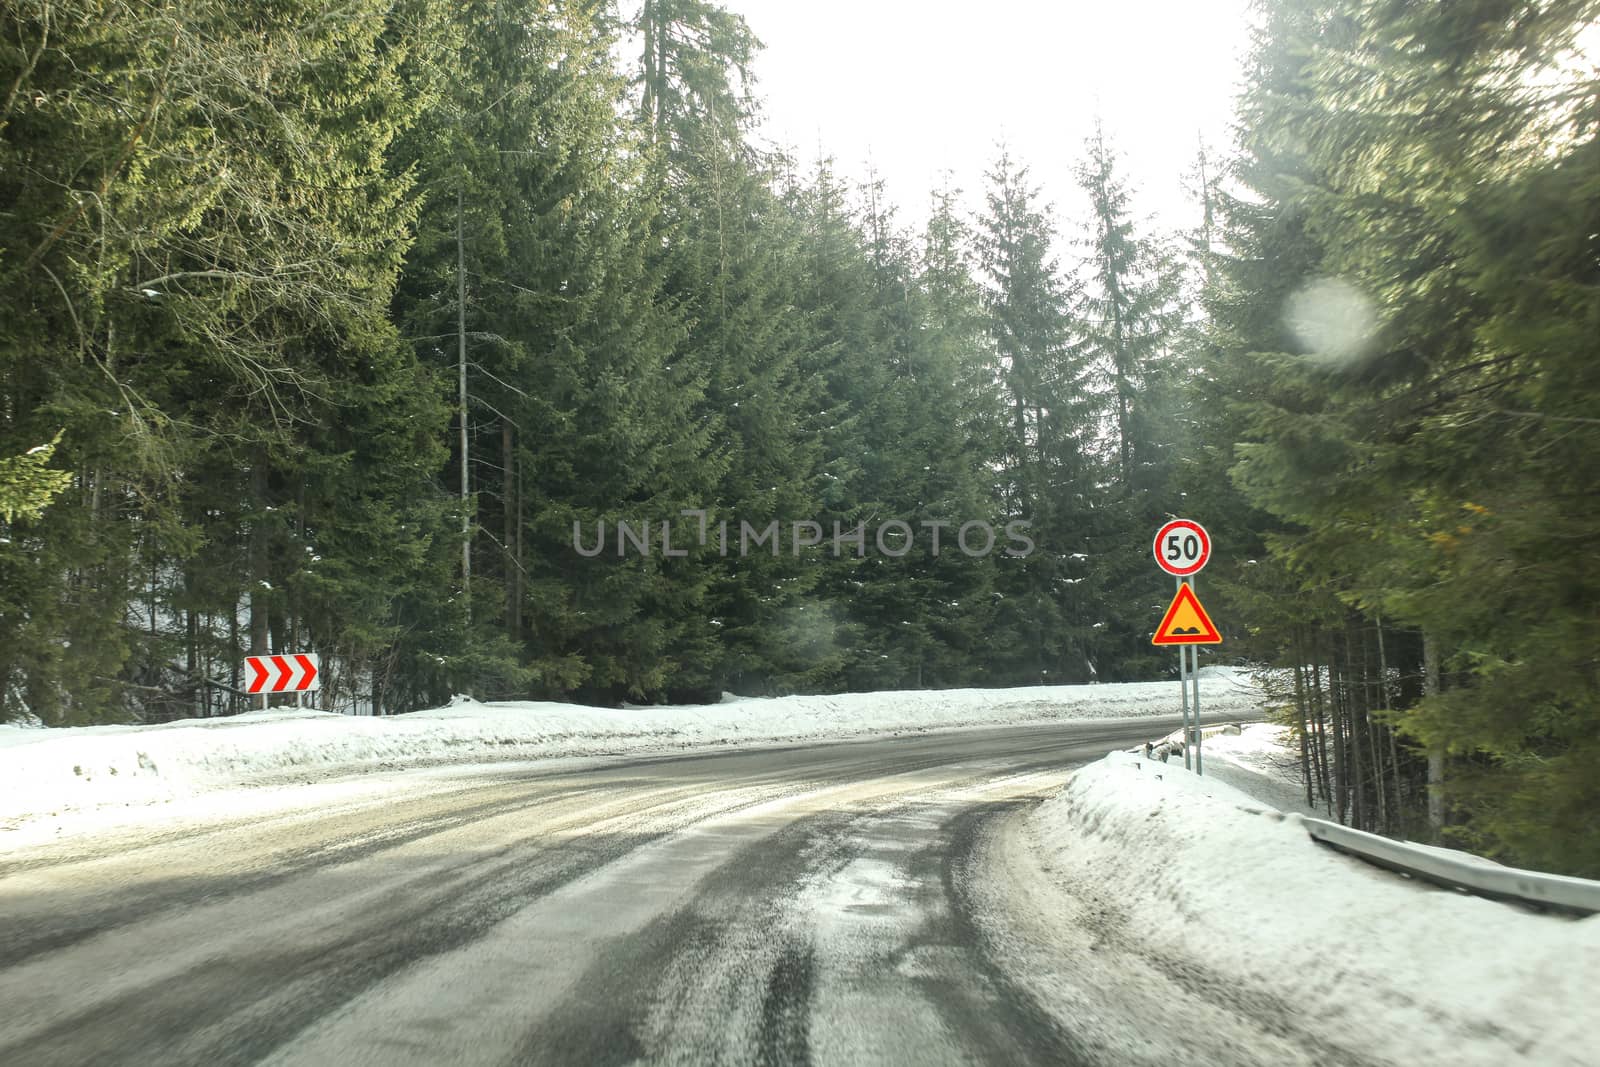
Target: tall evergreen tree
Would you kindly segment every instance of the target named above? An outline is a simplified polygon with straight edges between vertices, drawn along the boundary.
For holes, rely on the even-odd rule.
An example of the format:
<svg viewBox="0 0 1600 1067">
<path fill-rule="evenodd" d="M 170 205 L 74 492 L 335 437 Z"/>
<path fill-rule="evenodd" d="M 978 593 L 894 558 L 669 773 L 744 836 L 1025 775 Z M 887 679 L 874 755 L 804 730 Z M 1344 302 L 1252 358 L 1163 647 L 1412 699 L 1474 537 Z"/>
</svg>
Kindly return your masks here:
<svg viewBox="0 0 1600 1067">
<path fill-rule="evenodd" d="M 1074 356 L 1088 368 L 1087 387 L 1094 397 L 1097 415 L 1095 446 L 1104 448 L 1109 480 L 1090 526 L 1090 579 L 1079 594 L 1102 623 L 1093 633 L 1094 657 L 1107 677 L 1146 677 L 1167 657 L 1155 657 L 1148 640 L 1148 619 L 1120 608 L 1149 596 L 1148 537 L 1166 517 L 1184 509 L 1174 469 L 1181 432 L 1183 375 L 1177 350 L 1183 339 L 1182 277 L 1179 262 L 1159 237 L 1138 232 L 1132 214 L 1131 195 L 1118 170 L 1117 154 L 1098 123 L 1076 175 L 1088 202 L 1079 285 L 1073 315 L 1080 332 L 1074 343 Z"/>
<path fill-rule="evenodd" d="M 386 171 L 384 148 L 427 98 L 427 89 L 408 77 L 408 61 L 430 46 L 428 4 L 348 4 L 332 19 L 318 5 L 291 3 L 260 10 L 193 0 L 160 8 L 37 4 L 7 10 L 7 60 L 16 63 L 0 119 L 0 192 L 5 313 L 0 331 L 0 372 L 9 398 L 0 418 L 0 455 L 62 429 L 59 457 L 74 468 L 74 485 L 27 531 L 23 545 L 50 547 L 4 564 L 31 571 L 3 625 L 5 701 L 57 722 L 136 714 L 177 683 L 163 676 L 176 618 L 195 614 L 175 571 L 204 541 L 191 523 L 189 477 L 218 455 L 236 490 L 231 537 L 249 525 L 257 548 L 201 613 L 225 623 L 236 654 L 238 601 L 252 590 L 254 645 L 284 613 L 264 534 L 275 522 L 261 487 L 276 478 L 296 500 L 302 435 L 332 407 L 348 402 L 338 385 L 347 365 L 380 355 L 391 340 L 382 310 L 412 213 L 409 178 Z M 141 605 L 139 625 L 130 624 L 130 601 Z"/>
<path fill-rule="evenodd" d="M 1335 592 L 1356 613 L 1348 625 L 1399 624 L 1423 635 L 1403 669 L 1428 677 L 1433 695 L 1393 720 L 1434 755 L 1434 790 L 1451 802 L 1457 833 L 1526 862 L 1592 872 L 1596 859 L 1576 843 L 1595 799 L 1579 767 L 1595 745 L 1593 657 L 1584 613 L 1594 594 L 1572 549 L 1594 522 L 1582 453 L 1594 445 L 1576 408 L 1595 386 L 1572 342 L 1595 322 L 1592 262 L 1566 234 L 1593 230 L 1595 125 L 1575 101 L 1594 98 L 1594 81 L 1564 61 L 1573 37 L 1594 5 L 1554 3 L 1453 10 L 1284 3 L 1270 8 L 1244 115 L 1259 204 L 1241 204 L 1223 346 L 1223 373 L 1259 383 L 1246 392 L 1236 477 L 1251 499 L 1297 526 L 1276 538 L 1277 553 L 1307 589 Z M 1339 750 L 1348 754 L 1352 812 L 1359 818 L 1383 802 L 1360 759 L 1371 711 L 1357 701 Z M 1444 670 L 1431 669 L 1427 646 L 1439 651 Z"/>
<path fill-rule="evenodd" d="M 1075 587 L 1082 579 L 1086 518 L 1093 505 L 1098 474 L 1093 445 L 1093 406 L 1085 364 L 1073 354 L 1070 293 L 1054 250 L 1058 235 L 1047 210 L 1040 206 L 1026 169 L 1003 151 L 989 175 L 987 210 L 979 222 L 978 246 L 983 269 L 990 334 L 1001 368 L 1009 413 L 1004 465 L 1007 516 L 1032 522 L 1039 551 L 1003 568 L 997 590 L 1002 600 L 996 624 L 1021 637 L 998 669 L 1011 681 L 1087 681 L 1095 671 L 1086 646 L 1093 627 Z"/>
<path fill-rule="evenodd" d="M 953 684 L 982 669 L 984 624 L 991 611 L 993 557 L 1011 542 L 987 546 L 981 527 L 973 528 L 972 546 L 984 556 L 969 556 L 959 548 L 963 524 L 976 521 L 992 529 L 1000 514 L 981 434 L 994 423 L 966 419 L 967 402 L 979 402 L 971 364 L 982 359 L 981 309 L 970 276 L 956 277 L 966 266 L 959 225 L 949 212 L 935 223 L 939 308 L 933 308 L 918 278 L 915 246 L 907 234 L 898 231 L 879 182 L 864 186 L 860 236 L 867 270 L 865 333 L 843 354 L 860 461 L 849 487 L 857 508 L 849 521 L 866 526 L 867 558 L 835 575 L 837 594 L 848 603 L 853 655 L 844 680 L 852 688 L 885 688 Z"/>
<path fill-rule="evenodd" d="M 643 46 L 635 78 L 641 115 L 651 142 L 669 150 L 662 160 L 703 155 L 709 144 L 739 145 L 745 122 L 754 112 L 751 65 L 760 45 L 742 17 L 709 0 L 643 0 L 633 28 Z"/>
<path fill-rule="evenodd" d="M 709 428 L 693 420 L 703 378 L 671 357 L 683 326 L 662 296 L 661 269 L 648 254 L 658 203 L 645 178 L 643 145 L 616 118 L 625 86 L 610 64 L 613 29 L 586 6 L 487 2 L 459 13 L 469 76 L 417 137 L 417 156 L 436 195 L 401 298 L 400 313 L 413 323 L 423 353 L 455 370 L 465 318 L 469 407 L 466 460 L 475 502 L 472 622 L 457 682 L 496 695 L 580 692 L 602 699 L 660 691 L 672 676 L 681 628 L 704 591 L 705 578 L 661 556 L 660 522 L 703 500 L 716 470 L 706 457 Z M 618 559 L 614 524 L 650 522 L 652 552 Z M 587 560 L 575 548 L 575 528 L 592 540 L 602 523 L 613 531 L 605 557 Z"/>
</svg>

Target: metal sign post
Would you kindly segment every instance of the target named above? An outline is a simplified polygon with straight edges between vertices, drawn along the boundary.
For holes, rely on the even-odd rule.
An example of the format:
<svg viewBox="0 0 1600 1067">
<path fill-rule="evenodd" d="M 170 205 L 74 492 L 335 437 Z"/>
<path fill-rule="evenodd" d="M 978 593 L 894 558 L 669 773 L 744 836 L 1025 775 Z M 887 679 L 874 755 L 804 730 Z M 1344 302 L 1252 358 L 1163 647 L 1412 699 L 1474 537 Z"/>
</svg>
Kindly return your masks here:
<svg viewBox="0 0 1600 1067">
<path fill-rule="evenodd" d="M 1192 667 L 1191 676 L 1193 680 L 1194 736 L 1193 738 L 1194 758 L 1194 767 L 1196 775 L 1203 775 L 1202 750 L 1202 729 L 1200 719 L 1200 688 L 1198 655 L 1199 645 L 1191 645 Z M 1191 594 L 1193 593 L 1195 582 L 1192 577 L 1189 581 Z M 1180 645 L 1180 655 L 1184 649 Z"/>
<path fill-rule="evenodd" d="M 1189 654 L 1187 646 L 1179 645 L 1180 667 L 1180 688 L 1182 696 L 1182 707 L 1185 769 L 1190 769 L 1190 740 L 1189 685 L 1188 672 Z M 1177 577 L 1174 582 L 1179 591 L 1185 583 L 1183 578 Z"/>
<path fill-rule="evenodd" d="M 1185 768 L 1203 774 L 1201 742 L 1198 644 L 1221 644 L 1221 635 L 1195 594 L 1195 576 L 1208 562 L 1211 549 L 1209 536 L 1201 525 L 1188 519 L 1175 519 L 1158 530 L 1153 546 L 1153 555 L 1160 567 L 1176 579 L 1175 595 L 1152 638 L 1153 645 L 1175 645 L 1179 648 Z"/>
</svg>

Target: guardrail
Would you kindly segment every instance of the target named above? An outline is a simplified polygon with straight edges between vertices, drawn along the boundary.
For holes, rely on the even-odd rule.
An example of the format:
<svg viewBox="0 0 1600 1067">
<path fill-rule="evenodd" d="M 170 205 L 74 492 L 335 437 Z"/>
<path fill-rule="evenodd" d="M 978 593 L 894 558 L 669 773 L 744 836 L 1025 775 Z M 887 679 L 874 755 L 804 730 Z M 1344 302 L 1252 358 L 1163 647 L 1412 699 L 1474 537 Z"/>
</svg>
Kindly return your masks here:
<svg viewBox="0 0 1600 1067">
<path fill-rule="evenodd" d="M 1543 909 L 1582 915 L 1600 914 L 1600 882 L 1464 861 L 1328 821 L 1302 816 L 1302 821 L 1312 839 L 1382 867 L 1447 887 L 1499 900 L 1515 902 Z"/>
</svg>

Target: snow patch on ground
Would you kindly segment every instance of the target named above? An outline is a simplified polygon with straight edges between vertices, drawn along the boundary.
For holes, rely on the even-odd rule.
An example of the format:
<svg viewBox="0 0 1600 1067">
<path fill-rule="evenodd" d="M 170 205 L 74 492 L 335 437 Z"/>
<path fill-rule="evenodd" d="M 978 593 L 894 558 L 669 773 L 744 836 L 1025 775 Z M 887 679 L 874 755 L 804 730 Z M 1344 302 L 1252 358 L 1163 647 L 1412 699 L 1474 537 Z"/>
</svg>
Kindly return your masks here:
<svg viewBox="0 0 1600 1067">
<path fill-rule="evenodd" d="M 245 784 L 303 781 L 338 774 L 453 762 L 674 752 L 720 745 L 816 741 L 938 729 L 1176 714 L 1179 687 L 1172 682 L 870 693 L 754 699 L 724 697 L 720 704 L 610 709 L 549 702 L 482 703 L 459 696 L 446 707 L 394 717 L 360 718 L 289 708 L 159 725 L 43 729 L 0 726 L 0 830 L 34 817 L 101 807 L 166 801 Z M 1262 697 L 1245 675 L 1224 669 L 1204 674 L 1202 686 L 1208 710 L 1247 717 L 1254 715 Z"/>
<path fill-rule="evenodd" d="M 1116 753 L 1075 773 L 1063 791 L 1031 813 L 1024 828 L 1059 900 L 1029 902 L 1032 909 L 1059 905 L 1061 915 L 1092 904 L 1207 998 L 1250 998 L 1282 1005 L 1284 1027 L 1343 1057 L 1400 1063 L 1507 1064 L 1592 1064 L 1595 989 L 1600 989 L 1600 916 L 1577 920 L 1551 916 L 1408 881 L 1311 842 L 1298 815 L 1282 813 L 1209 772 L 1205 777 L 1127 753 Z M 1260 739 L 1245 734 L 1228 758 L 1207 739 L 1207 769 L 1246 764 L 1259 753 Z"/>
<path fill-rule="evenodd" d="M 1326 817 L 1328 812 L 1307 805 L 1299 748 L 1289 728 L 1269 723 L 1239 724 L 1237 733 L 1228 732 L 1224 727 L 1211 726 L 1204 728 L 1201 745 L 1201 760 L 1205 777 L 1219 780 L 1280 810 Z M 1182 733 L 1179 729 L 1160 741 L 1173 743 L 1175 753 L 1169 765 L 1182 768 Z"/>
</svg>

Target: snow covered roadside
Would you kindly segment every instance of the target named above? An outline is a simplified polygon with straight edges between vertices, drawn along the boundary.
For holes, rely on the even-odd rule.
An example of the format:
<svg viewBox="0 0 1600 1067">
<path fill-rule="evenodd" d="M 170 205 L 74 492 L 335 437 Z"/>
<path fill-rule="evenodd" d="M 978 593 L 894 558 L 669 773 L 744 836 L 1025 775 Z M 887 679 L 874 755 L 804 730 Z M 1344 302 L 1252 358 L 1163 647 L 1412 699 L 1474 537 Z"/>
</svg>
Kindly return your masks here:
<svg viewBox="0 0 1600 1067">
<path fill-rule="evenodd" d="M 1289 729 L 1269 723 L 1246 723 L 1237 734 L 1222 727 L 1206 727 L 1203 732 L 1201 753 L 1205 777 L 1221 781 L 1280 811 L 1327 817 L 1327 812 L 1307 805 L 1298 749 Z M 1177 747 L 1169 765 L 1179 769 L 1183 766 L 1182 748 Z M 1179 729 L 1164 739 L 1181 746 L 1182 733 Z"/>
<path fill-rule="evenodd" d="M 1215 1003 L 1275 1004 L 1283 1030 L 1340 1058 L 1400 1063 L 1559 1064 L 1593 1063 L 1593 991 L 1600 987 L 1600 917 L 1576 920 L 1527 912 L 1515 907 L 1408 882 L 1311 842 L 1297 815 L 1281 813 L 1209 774 L 1200 779 L 1180 767 L 1115 753 L 1075 773 L 1063 791 L 1031 813 L 1022 831 L 1038 862 L 1016 863 L 1031 892 L 1029 908 L 1064 915 L 1095 913 L 1198 998 Z M 1182 1033 L 1182 1013 L 1170 1021 Z"/>
<path fill-rule="evenodd" d="M 40 815 L 179 799 L 210 790 L 449 762 L 679 752 L 685 749 L 736 744 L 801 742 L 951 728 L 1176 714 L 1178 687 L 1173 682 L 896 692 L 731 700 L 715 705 L 607 709 L 547 702 L 483 703 L 462 699 L 445 708 L 386 718 L 358 718 L 286 708 L 223 719 L 189 720 L 154 726 L 115 726 L 49 730 L 0 726 L 0 829 Z M 1202 683 L 1207 710 L 1251 718 L 1261 698 L 1246 676 L 1226 668 L 1207 668 Z"/>
</svg>

